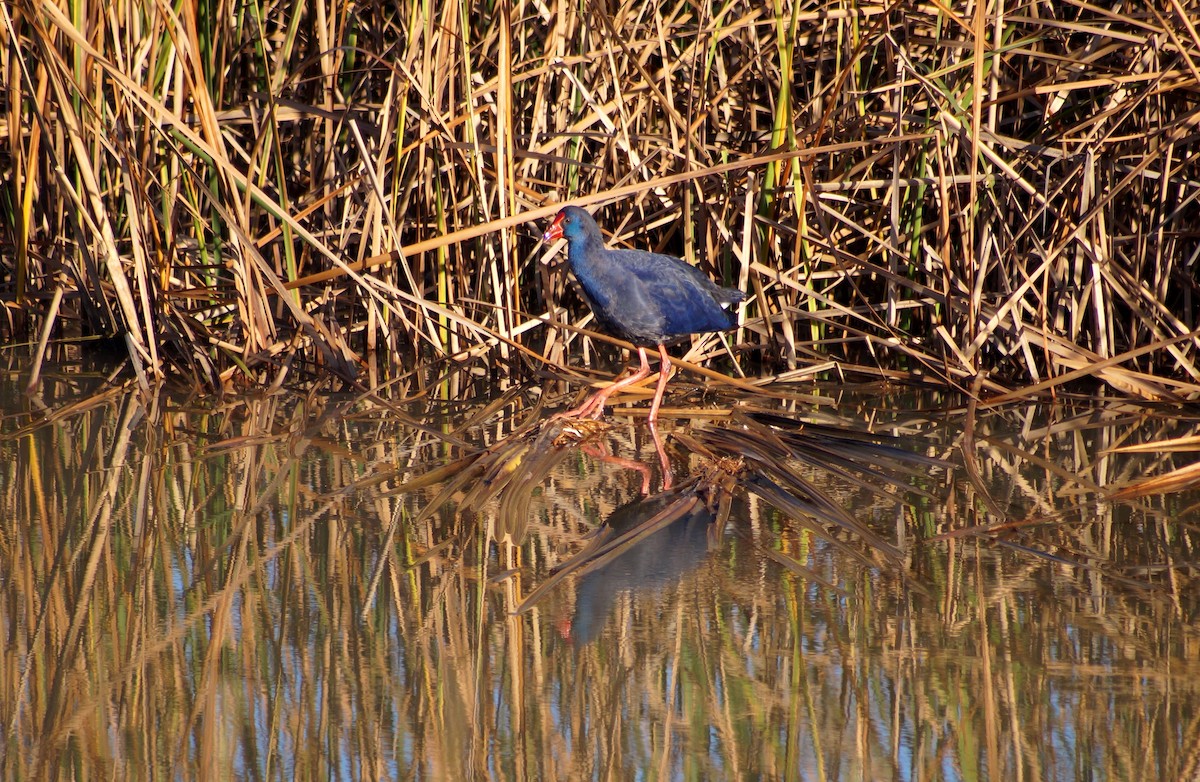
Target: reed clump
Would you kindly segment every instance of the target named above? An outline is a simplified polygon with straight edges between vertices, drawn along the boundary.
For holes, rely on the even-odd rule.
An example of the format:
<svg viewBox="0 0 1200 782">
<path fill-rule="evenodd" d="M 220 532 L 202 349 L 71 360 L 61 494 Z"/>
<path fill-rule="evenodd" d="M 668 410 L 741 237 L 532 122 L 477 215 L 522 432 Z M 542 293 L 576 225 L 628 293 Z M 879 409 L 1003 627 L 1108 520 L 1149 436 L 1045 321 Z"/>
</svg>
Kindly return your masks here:
<svg viewBox="0 0 1200 782">
<path fill-rule="evenodd" d="M 363 358 L 394 355 L 383 372 L 433 359 L 460 361 L 486 354 L 499 373 L 570 363 L 585 313 L 561 278 L 541 272 L 540 222 L 566 201 L 598 206 L 614 240 L 677 253 L 751 294 L 734 347 L 764 379 L 787 380 L 832 357 L 847 371 L 952 385 L 1005 399 L 1089 376 L 1125 394 L 1161 399 L 1194 398 L 1200 390 L 1197 273 L 1200 173 L 1197 168 L 1200 0 L 1112 9 L 1072 0 L 1011 6 L 842 3 L 553 2 L 189 5 L 179 8 L 121 0 L 85 6 L 17 0 L 0 6 L 0 62 L 8 88 L 0 132 L 2 337 L 49 346 L 97 337 L 112 339 L 146 385 L 172 377 L 212 390 L 361 375 Z"/>
</svg>

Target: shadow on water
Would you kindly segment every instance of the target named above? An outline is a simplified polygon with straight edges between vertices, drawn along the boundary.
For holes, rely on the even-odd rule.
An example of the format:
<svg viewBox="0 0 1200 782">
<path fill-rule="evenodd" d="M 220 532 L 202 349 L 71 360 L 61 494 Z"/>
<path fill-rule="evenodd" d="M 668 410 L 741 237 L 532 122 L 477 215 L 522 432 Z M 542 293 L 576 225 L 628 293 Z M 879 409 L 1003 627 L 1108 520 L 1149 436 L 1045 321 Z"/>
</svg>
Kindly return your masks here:
<svg viewBox="0 0 1200 782">
<path fill-rule="evenodd" d="M 1196 540 L 1200 510 L 1192 450 L 1200 416 L 1091 398 L 969 413 L 942 396 L 881 397 L 879 388 L 822 390 L 770 405 L 751 399 L 720 399 L 733 413 L 695 413 L 656 430 L 620 411 L 600 423 L 549 416 L 528 388 L 510 388 L 476 404 L 470 387 L 395 388 L 393 398 L 275 395 L 202 406 L 167 397 L 151 398 L 51 371 L 38 407 L 13 393 L 19 379 L 0 380 L 0 514 L 0 585 L 2 776 L 237 778 L 899 778 L 1183 778 L 1194 771 L 1200 730 L 1200 643 Z"/>
</svg>

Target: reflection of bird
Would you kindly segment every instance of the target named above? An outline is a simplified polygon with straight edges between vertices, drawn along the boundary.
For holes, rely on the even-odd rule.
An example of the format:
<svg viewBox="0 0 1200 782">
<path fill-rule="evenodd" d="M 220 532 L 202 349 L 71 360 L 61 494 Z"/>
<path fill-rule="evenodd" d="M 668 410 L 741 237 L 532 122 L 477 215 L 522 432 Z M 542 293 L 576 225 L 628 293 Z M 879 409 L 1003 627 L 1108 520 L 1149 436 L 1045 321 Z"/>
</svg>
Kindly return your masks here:
<svg viewBox="0 0 1200 782">
<path fill-rule="evenodd" d="M 688 510 L 668 525 L 639 540 L 610 560 L 581 576 L 577 582 L 574 615 L 559 622 L 558 630 L 576 646 L 584 646 L 596 638 L 605 625 L 617 596 L 623 593 L 651 591 L 670 584 L 700 564 L 708 550 L 708 532 L 715 515 L 702 501 L 688 502 L 687 496 L 672 492 L 664 492 L 655 496 L 631 502 L 613 511 L 587 548 L 598 549 L 624 534 L 631 533 L 636 537 L 638 527 L 667 509 L 672 502 L 687 503 Z"/>
<path fill-rule="evenodd" d="M 650 373 L 646 347 L 657 347 L 661 358 L 660 375 L 648 420 L 655 421 L 670 374 L 671 362 L 665 346 L 682 341 L 690 334 L 726 330 L 736 325 L 734 306 L 745 298 L 741 291 L 718 286 L 696 268 L 675 257 L 633 250 L 607 249 L 599 229 L 592 216 L 579 207 L 568 206 L 561 210 L 543 236 L 546 242 L 565 237 L 568 243 L 568 263 L 579 282 L 598 323 L 606 330 L 634 344 L 638 349 L 641 365 L 632 375 L 601 390 L 574 413 L 600 417 L 606 401 L 613 393 L 647 377 Z"/>
</svg>

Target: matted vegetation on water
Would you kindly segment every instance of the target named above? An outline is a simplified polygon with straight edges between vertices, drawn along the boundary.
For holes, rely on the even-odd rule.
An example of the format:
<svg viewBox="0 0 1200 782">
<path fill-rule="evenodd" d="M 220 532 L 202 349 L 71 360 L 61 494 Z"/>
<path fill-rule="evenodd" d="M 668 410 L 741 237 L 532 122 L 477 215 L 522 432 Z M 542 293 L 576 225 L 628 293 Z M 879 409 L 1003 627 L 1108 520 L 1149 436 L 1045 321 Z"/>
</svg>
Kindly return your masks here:
<svg viewBox="0 0 1200 782">
<path fill-rule="evenodd" d="M 541 222 L 566 201 L 597 206 L 615 241 L 675 252 L 751 294 L 734 348 L 762 377 L 794 379 L 836 358 L 844 369 L 957 385 L 992 394 L 1038 390 L 1090 375 L 1127 394 L 1188 399 L 1199 391 L 1196 269 L 1200 220 L 1197 119 L 1200 90 L 1200 1 L 1110 5 L 1073 1 L 995 5 L 624 2 L 166 5 L 127 2 L 77 5 L 19 0 L 0 6 L 0 60 L 8 92 L 0 125 L 2 337 L 9 340 L 115 338 L 145 383 L 180 374 L 204 388 L 273 384 L 327 374 L 362 378 L 362 359 L 388 351 L 404 360 L 490 354 L 500 373 L 569 363 L 588 316 L 567 285 L 542 271 Z"/>
</svg>

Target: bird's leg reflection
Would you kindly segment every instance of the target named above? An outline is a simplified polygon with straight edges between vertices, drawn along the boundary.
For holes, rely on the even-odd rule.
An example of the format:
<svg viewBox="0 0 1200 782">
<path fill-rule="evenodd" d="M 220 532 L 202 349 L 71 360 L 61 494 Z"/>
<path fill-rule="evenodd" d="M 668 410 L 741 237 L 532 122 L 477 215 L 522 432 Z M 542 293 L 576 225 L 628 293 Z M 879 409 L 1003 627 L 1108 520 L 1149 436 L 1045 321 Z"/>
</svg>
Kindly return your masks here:
<svg viewBox="0 0 1200 782">
<path fill-rule="evenodd" d="M 645 464 L 637 460 L 611 455 L 606 441 L 595 440 L 581 444 L 581 450 L 586 454 L 602 462 L 637 471 L 642 477 L 641 495 L 648 496 L 650 492 L 651 469 Z M 673 488 L 674 480 L 669 458 L 665 450 L 663 441 L 654 422 L 649 422 L 649 428 L 659 461 L 662 478 L 662 491 L 668 491 Z"/>
<path fill-rule="evenodd" d="M 648 496 L 650 492 L 651 471 L 647 465 L 635 460 L 611 455 L 605 442 L 591 442 L 581 446 L 581 450 L 585 453 L 600 461 L 636 471 L 640 474 L 642 479 L 641 492 L 642 496 Z M 670 487 L 664 485 L 664 489 Z"/>
<path fill-rule="evenodd" d="M 664 491 L 669 490 L 673 487 L 673 474 L 670 466 L 670 462 L 664 448 L 662 440 L 658 432 L 656 420 L 651 419 L 648 424 L 656 449 L 660 463 Z M 663 377 L 668 375 L 665 371 Z"/>
</svg>

